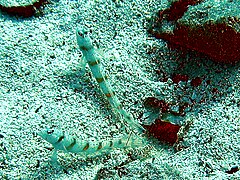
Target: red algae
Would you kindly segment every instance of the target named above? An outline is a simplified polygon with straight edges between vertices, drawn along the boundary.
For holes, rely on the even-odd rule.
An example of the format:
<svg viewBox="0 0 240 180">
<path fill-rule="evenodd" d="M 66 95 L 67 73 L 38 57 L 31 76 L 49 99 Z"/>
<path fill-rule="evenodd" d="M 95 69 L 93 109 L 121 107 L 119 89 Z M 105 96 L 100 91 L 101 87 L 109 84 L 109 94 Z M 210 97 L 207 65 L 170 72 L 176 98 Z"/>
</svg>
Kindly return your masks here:
<svg viewBox="0 0 240 180">
<path fill-rule="evenodd" d="M 36 10 L 40 8 L 43 5 L 47 3 L 47 0 L 40 0 L 32 4 L 23 6 L 18 6 L 6 7 L 2 5 L 0 5 L 0 9 L 4 12 L 6 12 L 11 15 L 15 15 L 24 17 L 25 18 L 33 16 L 36 12 Z"/>
<path fill-rule="evenodd" d="M 171 46 L 185 51 L 189 50 L 197 52 L 206 55 L 215 62 L 224 63 L 234 64 L 240 60 L 240 33 L 237 27 L 239 27 L 239 15 L 235 12 L 238 10 L 233 10 L 231 14 L 225 7 L 223 2 L 222 9 L 217 9 L 218 6 L 215 6 L 209 3 L 208 7 L 206 1 L 198 0 L 180 0 L 172 3 L 169 8 L 159 12 L 159 17 L 157 17 L 155 24 L 151 27 L 155 27 L 150 32 L 158 39 L 162 39 L 168 42 L 169 47 Z M 230 2 L 226 5 L 237 8 L 236 3 L 234 7 L 234 4 Z M 198 10 L 198 8 L 203 4 L 204 4 L 202 9 Z M 206 9 L 211 8 L 211 13 Z M 224 12 L 219 15 L 217 14 L 221 12 L 221 10 Z M 190 6 L 195 7 L 190 9 Z M 164 28 L 161 27 L 164 25 Z M 211 18 L 215 17 L 215 19 Z"/>
<path fill-rule="evenodd" d="M 172 145 L 177 142 L 178 138 L 177 132 L 178 133 L 181 126 L 173 124 L 169 123 L 171 122 L 166 122 L 159 119 L 158 119 L 151 125 L 143 125 L 144 128 L 148 130 L 148 134 L 152 136 L 162 142 L 167 143 L 171 145 Z"/>
<path fill-rule="evenodd" d="M 181 81 L 187 82 L 189 78 L 188 77 L 187 75 L 175 74 L 173 74 L 172 79 L 173 83 L 177 83 L 176 84 L 180 82 Z"/>
<path fill-rule="evenodd" d="M 190 84 L 192 85 L 190 86 L 196 87 L 200 85 L 201 85 L 202 81 L 203 80 L 199 77 L 195 77 L 197 78 L 192 79 Z"/>
<path fill-rule="evenodd" d="M 189 6 L 190 5 L 194 5 L 203 0 L 181 0 L 173 2 L 170 8 L 159 12 L 159 16 L 161 20 L 165 14 L 167 15 L 166 19 L 169 21 L 175 21 L 182 17 L 183 15 L 187 10 Z"/>
<path fill-rule="evenodd" d="M 144 106 L 154 108 L 159 108 L 162 110 L 160 111 L 164 113 L 168 111 L 169 111 L 169 105 L 163 100 L 158 100 L 157 98 L 153 97 L 150 97 L 146 98 L 144 102 Z"/>
<path fill-rule="evenodd" d="M 169 42 L 170 43 L 174 44 L 186 49 L 190 49 L 207 55 L 213 60 L 217 62 L 234 63 L 240 59 L 240 53 L 239 49 L 240 45 L 240 34 L 230 27 L 224 24 L 207 24 L 202 27 L 194 28 L 182 25 L 178 25 L 176 29 L 174 30 L 173 35 L 165 33 L 157 34 L 156 36 Z"/>
</svg>

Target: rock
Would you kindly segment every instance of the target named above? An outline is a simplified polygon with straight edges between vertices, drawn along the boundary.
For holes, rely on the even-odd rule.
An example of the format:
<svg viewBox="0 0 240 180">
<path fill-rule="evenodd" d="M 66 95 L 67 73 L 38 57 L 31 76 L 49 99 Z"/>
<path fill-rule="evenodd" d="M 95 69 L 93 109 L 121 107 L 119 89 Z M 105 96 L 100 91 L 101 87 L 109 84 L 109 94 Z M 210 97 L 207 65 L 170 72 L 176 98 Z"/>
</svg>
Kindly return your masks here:
<svg viewBox="0 0 240 180">
<path fill-rule="evenodd" d="M 36 12 L 36 10 L 40 8 L 40 7 L 46 3 L 47 3 L 47 0 L 7 0 L 9 1 L 4 0 L 0 0 L 0 7 L 1 11 L 6 12 L 9 14 L 14 15 L 25 17 L 29 17 L 33 16 Z"/>
<path fill-rule="evenodd" d="M 172 3 L 170 7 L 160 12 L 150 32 L 152 32 L 156 38 L 160 38 L 166 40 L 171 47 L 179 48 L 183 50 L 193 50 L 204 54 L 208 56 L 214 61 L 222 63 L 234 63 L 240 60 L 240 4 L 238 0 L 220 1 L 204 0 L 206 1 L 196 0 L 180 0 Z"/>
</svg>

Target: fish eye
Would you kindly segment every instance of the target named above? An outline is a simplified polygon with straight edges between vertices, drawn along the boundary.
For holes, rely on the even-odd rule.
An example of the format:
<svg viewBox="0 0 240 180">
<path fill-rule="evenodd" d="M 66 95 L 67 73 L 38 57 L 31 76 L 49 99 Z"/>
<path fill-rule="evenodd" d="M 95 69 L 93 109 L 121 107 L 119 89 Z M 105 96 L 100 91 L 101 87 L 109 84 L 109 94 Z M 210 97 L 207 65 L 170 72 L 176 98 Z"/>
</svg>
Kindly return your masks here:
<svg viewBox="0 0 240 180">
<path fill-rule="evenodd" d="M 82 37 L 84 35 L 79 31 L 78 30 L 78 35 Z"/>
<path fill-rule="evenodd" d="M 47 130 L 47 134 L 51 134 L 55 131 L 52 129 L 51 130 Z"/>
</svg>

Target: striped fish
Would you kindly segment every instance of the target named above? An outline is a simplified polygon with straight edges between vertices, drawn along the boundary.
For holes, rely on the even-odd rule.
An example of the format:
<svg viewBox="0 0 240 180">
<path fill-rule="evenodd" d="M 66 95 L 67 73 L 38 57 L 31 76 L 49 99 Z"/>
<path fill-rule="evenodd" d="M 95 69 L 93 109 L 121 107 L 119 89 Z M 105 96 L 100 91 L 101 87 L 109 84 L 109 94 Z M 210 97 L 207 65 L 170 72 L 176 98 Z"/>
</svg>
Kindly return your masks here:
<svg viewBox="0 0 240 180">
<path fill-rule="evenodd" d="M 118 99 L 114 94 L 110 85 L 107 80 L 103 74 L 103 71 L 101 70 L 99 57 L 96 55 L 95 50 L 87 31 L 83 29 L 77 29 L 76 34 L 77 38 L 77 42 L 82 53 L 85 61 L 87 62 L 90 68 L 92 73 L 100 87 L 101 90 L 108 100 L 111 105 L 123 118 L 122 120 L 127 124 L 138 132 L 141 133 L 145 131 L 145 129 L 136 121 L 133 118 L 128 112 L 123 109 L 121 104 Z"/>
<path fill-rule="evenodd" d="M 78 153 L 80 153 L 85 156 L 102 152 L 106 152 L 112 149 L 132 147 L 132 148 L 137 147 L 143 147 L 144 145 L 143 139 L 141 139 L 135 136 L 136 137 L 130 136 L 124 136 L 121 138 L 114 138 L 109 140 L 97 141 L 80 141 L 78 140 L 74 137 L 57 129 L 52 129 L 48 128 L 38 133 L 38 135 L 48 142 L 53 145 L 56 153 L 58 151 L 56 150 L 61 150 L 65 152 Z M 55 162 L 57 157 L 55 157 L 54 156 Z M 54 155 L 55 156 L 58 154 Z"/>
</svg>

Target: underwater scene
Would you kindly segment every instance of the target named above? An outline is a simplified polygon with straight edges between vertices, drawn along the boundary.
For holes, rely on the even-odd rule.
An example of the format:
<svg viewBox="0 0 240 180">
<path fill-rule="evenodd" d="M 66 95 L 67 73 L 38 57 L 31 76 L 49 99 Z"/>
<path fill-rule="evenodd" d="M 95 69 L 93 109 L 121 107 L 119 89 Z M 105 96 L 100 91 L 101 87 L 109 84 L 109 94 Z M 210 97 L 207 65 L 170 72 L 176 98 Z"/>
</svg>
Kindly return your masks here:
<svg viewBox="0 0 240 180">
<path fill-rule="evenodd" d="M 240 179 L 240 4 L 240 0 L 0 0 L 0 179 L 7 180 L 156 180 Z"/>
</svg>

